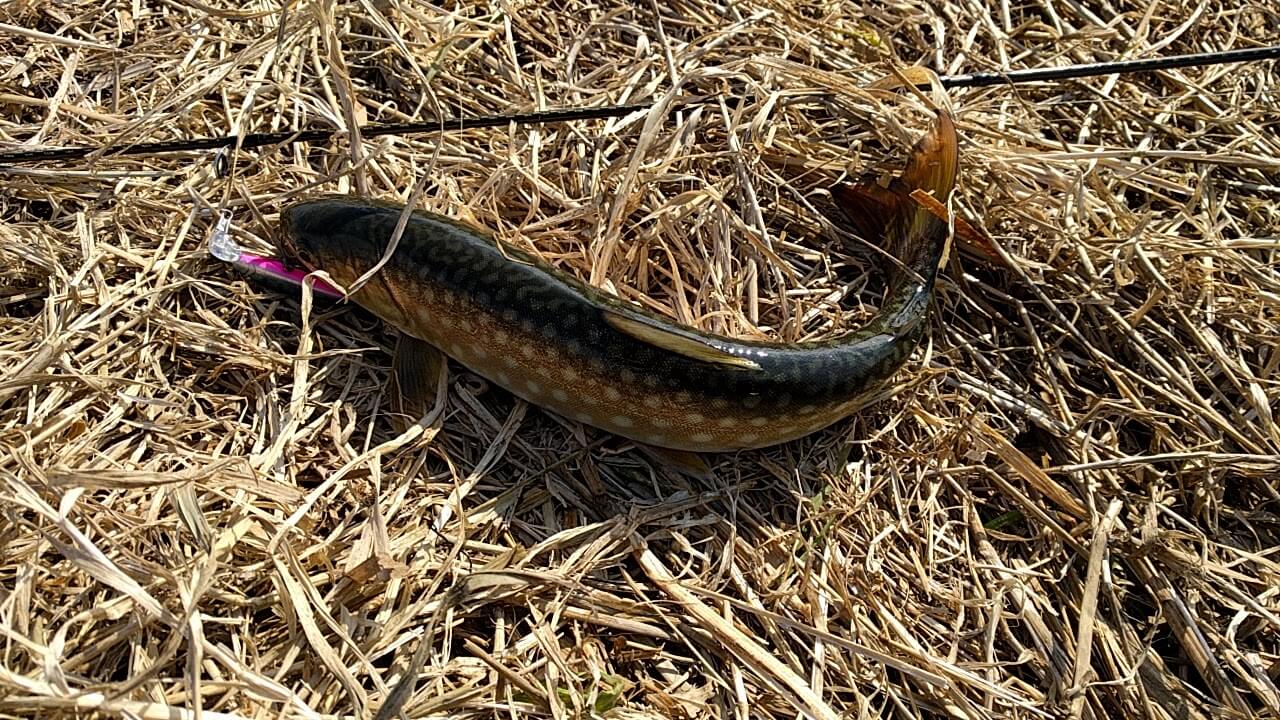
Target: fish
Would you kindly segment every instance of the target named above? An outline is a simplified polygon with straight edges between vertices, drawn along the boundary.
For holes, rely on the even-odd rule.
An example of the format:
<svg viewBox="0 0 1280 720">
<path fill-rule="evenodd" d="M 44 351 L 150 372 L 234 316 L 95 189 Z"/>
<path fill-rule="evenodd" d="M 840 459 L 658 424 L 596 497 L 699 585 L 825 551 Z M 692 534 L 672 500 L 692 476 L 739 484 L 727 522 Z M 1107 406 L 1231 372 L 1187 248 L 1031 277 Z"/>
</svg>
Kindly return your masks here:
<svg viewBox="0 0 1280 720">
<path fill-rule="evenodd" d="M 840 183 L 831 188 L 833 222 L 869 238 L 880 237 L 885 250 L 895 256 L 883 304 L 864 325 L 838 337 L 797 343 L 744 340 L 702 331 L 627 302 L 550 265 L 482 229 L 442 215 L 414 208 L 392 253 L 383 266 L 347 297 L 401 333 L 392 372 L 399 391 L 418 399 L 404 405 L 421 412 L 425 393 L 433 392 L 443 353 L 479 376 L 540 408 L 653 448 L 690 453 L 730 452 L 774 446 L 821 431 L 865 407 L 905 364 L 927 330 L 937 275 L 952 233 L 945 206 L 956 185 L 958 158 L 956 130 L 948 111 L 938 110 L 934 121 L 914 145 L 900 173 L 887 185 Z M 281 210 L 278 243 L 284 257 L 310 271 L 321 270 L 346 289 L 383 259 L 405 206 L 353 195 L 324 195 L 295 202 Z"/>
</svg>

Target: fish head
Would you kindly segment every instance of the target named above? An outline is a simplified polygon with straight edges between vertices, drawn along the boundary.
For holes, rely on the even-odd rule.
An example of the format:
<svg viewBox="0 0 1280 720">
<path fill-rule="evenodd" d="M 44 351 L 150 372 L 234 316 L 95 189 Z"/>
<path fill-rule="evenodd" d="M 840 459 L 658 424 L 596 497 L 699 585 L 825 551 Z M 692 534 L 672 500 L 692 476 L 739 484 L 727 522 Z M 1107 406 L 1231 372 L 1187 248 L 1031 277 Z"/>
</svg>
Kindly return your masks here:
<svg viewBox="0 0 1280 720">
<path fill-rule="evenodd" d="M 298 202 L 284 209 L 280 215 L 279 251 L 285 259 L 310 271 L 322 270 L 339 286 L 348 290 L 382 259 L 396 216 L 391 215 L 391 226 L 385 228 L 387 213 L 377 203 L 343 196 L 332 196 Z M 412 320 L 392 293 L 390 275 L 395 275 L 397 266 L 394 258 L 351 295 L 350 299 L 391 324 L 402 328 Z"/>
<path fill-rule="evenodd" d="M 385 240 L 370 232 L 366 222 L 362 222 L 373 208 L 370 204 L 341 197 L 322 197 L 296 203 L 285 208 L 280 215 L 279 248 L 285 259 L 309 270 L 323 270 L 340 284 L 347 285 L 372 268 L 380 258 L 385 247 Z"/>
</svg>

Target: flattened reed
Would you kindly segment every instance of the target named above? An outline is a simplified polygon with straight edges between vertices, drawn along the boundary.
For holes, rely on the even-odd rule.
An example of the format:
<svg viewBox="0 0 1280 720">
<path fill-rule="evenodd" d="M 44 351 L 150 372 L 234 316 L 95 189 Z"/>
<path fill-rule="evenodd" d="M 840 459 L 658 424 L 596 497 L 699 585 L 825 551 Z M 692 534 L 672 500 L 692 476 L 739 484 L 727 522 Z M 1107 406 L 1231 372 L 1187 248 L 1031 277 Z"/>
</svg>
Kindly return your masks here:
<svg viewBox="0 0 1280 720">
<path fill-rule="evenodd" d="M 853 327 L 877 305 L 885 259 L 821 219 L 830 182 L 891 170 L 930 116 L 920 98 L 867 89 L 895 65 L 924 64 L 946 73 L 1086 62 L 1280 43 L 1280 16 L 1270 2 L 825 3 L 508 3 L 449 7 L 407 2 L 18 2 L 0 6 L 0 143 L 101 144 L 629 102 L 654 102 L 654 110 L 614 120 L 293 146 L 229 154 L 224 175 L 211 152 L 0 169 L 0 713 L 7 717 L 271 718 L 428 717 L 1053 717 L 1238 718 L 1280 716 L 1280 428 L 1280 126 L 1275 62 L 950 92 L 963 144 L 957 211 L 993 235 L 998 257 L 961 245 L 944 270 L 930 338 L 884 401 L 826 432 L 771 450 L 712 457 L 710 477 L 693 479 L 622 441 L 526 406 L 454 366 L 444 402 L 403 435 L 387 422 L 390 333 L 362 312 L 259 289 L 207 257 L 202 244 L 218 210 L 232 211 L 236 241 L 266 252 L 282 204 L 324 190 L 403 199 L 481 224 L 589 281 L 698 327 L 749 337 L 812 339 Z"/>
</svg>

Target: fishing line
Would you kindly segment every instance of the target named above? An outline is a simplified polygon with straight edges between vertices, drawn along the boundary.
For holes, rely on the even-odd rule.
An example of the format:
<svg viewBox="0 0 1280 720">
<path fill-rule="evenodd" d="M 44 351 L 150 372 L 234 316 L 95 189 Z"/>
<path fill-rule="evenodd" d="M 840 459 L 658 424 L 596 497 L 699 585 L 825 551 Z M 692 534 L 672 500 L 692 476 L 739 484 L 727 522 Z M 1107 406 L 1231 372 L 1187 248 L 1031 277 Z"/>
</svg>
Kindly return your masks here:
<svg viewBox="0 0 1280 720">
<path fill-rule="evenodd" d="M 996 72 L 983 72 L 939 77 L 944 88 L 973 88 L 1067 80 L 1088 77 L 1280 59 L 1280 45 L 1262 47 L 1131 60 Z M 24 149 L 0 151 L 0 164 L 84 159 L 93 156 L 133 156 L 221 149 L 236 147 L 243 149 L 329 140 L 348 133 L 334 129 L 313 129 L 139 143 L 121 147 L 104 146 Z M 360 137 L 448 132 L 507 125 L 524 125 L 615 118 L 651 109 L 649 102 L 598 107 L 572 108 L 503 115 L 457 117 L 437 121 L 365 125 L 358 128 Z M 674 108 L 675 113 L 712 100 L 704 100 Z"/>
</svg>

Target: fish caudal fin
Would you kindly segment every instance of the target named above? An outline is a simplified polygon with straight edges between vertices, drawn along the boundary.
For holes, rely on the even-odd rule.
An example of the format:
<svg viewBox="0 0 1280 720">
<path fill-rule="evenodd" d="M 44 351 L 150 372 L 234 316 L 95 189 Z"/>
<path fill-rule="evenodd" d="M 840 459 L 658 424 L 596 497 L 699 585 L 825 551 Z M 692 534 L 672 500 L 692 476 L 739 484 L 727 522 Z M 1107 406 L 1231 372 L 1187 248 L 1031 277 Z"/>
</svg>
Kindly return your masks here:
<svg viewBox="0 0 1280 720">
<path fill-rule="evenodd" d="M 945 204 L 954 188 L 958 171 L 958 141 L 953 121 L 947 111 L 940 111 L 937 118 L 929 131 L 916 142 L 902 171 L 887 187 L 871 184 L 841 184 L 832 189 L 832 193 L 844 223 L 865 239 L 884 238 L 885 249 L 913 270 L 935 270 L 944 250 L 946 232 L 938 233 L 938 224 L 947 225 L 949 218 Z M 965 223 L 966 234 L 978 235 L 977 231 Z"/>
</svg>

